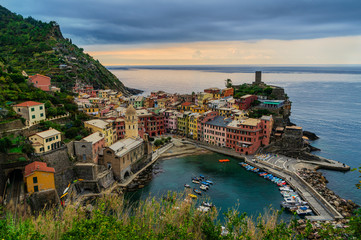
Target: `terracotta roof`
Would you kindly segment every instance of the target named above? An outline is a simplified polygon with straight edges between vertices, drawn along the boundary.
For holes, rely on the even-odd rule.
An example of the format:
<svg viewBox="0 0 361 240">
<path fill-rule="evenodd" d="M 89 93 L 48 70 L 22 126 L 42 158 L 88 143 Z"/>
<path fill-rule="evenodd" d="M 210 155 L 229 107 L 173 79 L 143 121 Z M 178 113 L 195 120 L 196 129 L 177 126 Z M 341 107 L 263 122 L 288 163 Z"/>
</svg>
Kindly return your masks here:
<svg viewBox="0 0 361 240">
<path fill-rule="evenodd" d="M 190 102 L 185 102 L 180 105 L 184 106 L 188 106 L 193 104 Z"/>
<path fill-rule="evenodd" d="M 45 103 L 41 103 L 32 101 L 28 101 L 21 103 L 20 103 L 13 106 L 20 107 L 28 107 L 32 106 L 41 105 Z"/>
<path fill-rule="evenodd" d="M 49 172 L 55 173 L 55 169 L 50 167 L 47 167 L 47 164 L 43 162 L 40 162 L 36 161 L 34 162 L 29 164 L 25 166 L 25 170 L 24 177 L 26 177 L 30 175 L 31 174 L 36 171 Z"/>
<path fill-rule="evenodd" d="M 38 77 L 43 78 L 52 79 L 49 77 L 44 75 L 38 74 L 36 74 L 29 77 L 31 80 L 38 78 Z"/>
</svg>

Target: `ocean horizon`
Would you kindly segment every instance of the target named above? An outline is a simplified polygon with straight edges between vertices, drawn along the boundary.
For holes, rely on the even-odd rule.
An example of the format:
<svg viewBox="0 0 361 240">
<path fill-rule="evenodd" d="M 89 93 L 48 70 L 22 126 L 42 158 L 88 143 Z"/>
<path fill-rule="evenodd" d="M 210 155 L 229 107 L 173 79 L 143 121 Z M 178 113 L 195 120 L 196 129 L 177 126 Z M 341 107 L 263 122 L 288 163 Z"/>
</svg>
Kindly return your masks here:
<svg viewBox="0 0 361 240">
<path fill-rule="evenodd" d="M 359 137 L 361 109 L 361 99 L 359 95 L 361 88 L 361 65 L 295 66 L 244 65 L 240 66 L 211 66 L 138 66 L 109 68 L 126 86 L 144 90 L 143 96 L 153 91 L 161 90 L 171 93 L 187 93 L 203 91 L 206 87 L 214 87 L 225 88 L 224 80 L 230 78 L 234 84 L 250 83 L 254 81 L 254 71 L 262 71 L 262 80 L 267 84 L 283 87 L 292 102 L 292 108 L 291 121 L 309 131 L 316 133 L 321 138 L 310 143 L 314 146 L 320 148 L 321 152 L 313 152 L 317 155 L 342 162 L 354 168 L 359 167 L 361 163 L 361 152 L 359 148 L 361 144 L 361 138 Z M 357 190 L 355 185 L 358 180 L 359 175 L 357 171 L 341 172 L 326 170 L 321 170 L 329 182 L 328 187 L 343 198 L 352 200 L 361 205 L 361 190 Z"/>
</svg>

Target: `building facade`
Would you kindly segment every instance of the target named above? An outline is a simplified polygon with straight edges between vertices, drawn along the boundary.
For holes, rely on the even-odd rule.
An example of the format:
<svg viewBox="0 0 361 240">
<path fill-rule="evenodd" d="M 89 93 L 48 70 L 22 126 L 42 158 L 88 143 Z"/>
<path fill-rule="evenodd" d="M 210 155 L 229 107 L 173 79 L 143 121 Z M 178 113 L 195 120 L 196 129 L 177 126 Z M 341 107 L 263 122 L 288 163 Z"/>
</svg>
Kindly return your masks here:
<svg viewBox="0 0 361 240">
<path fill-rule="evenodd" d="M 44 103 L 42 103 L 31 101 L 27 101 L 13 106 L 14 111 L 26 120 L 25 122 L 27 126 L 30 126 L 41 121 L 46 119 L 45 108 L 45 107 Z"/>
<path fill-rule="evenodd" d="M 55 189 L 55 184 L 54 177 L 55 169 L 50 167 L 49 166 L 48 168 L 46 163 L 42 162 L 35 161 L 35 162 L 29 164 L 25 166 L 24 179 L 26 186 L 27 192 L 30 193 L 39 192 L 45 190 L 51 189 Z"/>
<path fill-rule="evenodd" d="M 57 149 L 61 146 L 61 132 L 60 132 L 55 129 L 48 129 L 50 130 L 42 131 L 30 136 L 29 139 L 31 142 L 34 149 L 35 153 L 39 154 L 48 152 Z"/>
</svg>

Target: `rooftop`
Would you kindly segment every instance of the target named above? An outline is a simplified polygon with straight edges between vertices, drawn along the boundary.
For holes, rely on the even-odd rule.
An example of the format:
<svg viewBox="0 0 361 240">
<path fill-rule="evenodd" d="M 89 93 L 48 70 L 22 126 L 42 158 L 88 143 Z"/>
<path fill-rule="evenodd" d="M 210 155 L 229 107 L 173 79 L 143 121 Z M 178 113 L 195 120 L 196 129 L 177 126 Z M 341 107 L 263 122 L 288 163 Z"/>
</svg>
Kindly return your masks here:
<svg viewBox="0 0 361 240">
<path fill-rule="evenodd" d="M 139 138 L 137 139 L 131 138 L 128 138 L 118 141 L 110 146 L 108 147 L 113 150 L 118 157 L 120 157 L 122 156 L 131 150 L 143 143 L 143 139 Z"/>
<path fill-rule="evenodd" d="M 61 134 L 61 132 L 60 132 L 55 129 L 50 129 L 45 131 L 39 132 L 33 135 L 37 135 L 44 139 L 55 135 Z"/>
<path fill-rule="evenodd" d="M 25 177 L 26 177 L 33 173 L 33 172 L 37 171 L 48 172 L 55 173 L 55 169 L 50 167 L 47 167 L 47 164 L 43 162 L 40 162 L 36 161 L 34 162 L 29 164 L 25 166 L 24 178 Z"/>
<path fill-rule="evenodd" d="M 256 126 L 261 122 L 259 121 L 261 120 L 252 118 L 248 118 L 240 121 L 235 120 L 231 122 L 228 126 L 231 127 L 235 128 L 239 127 L 243 125 L 250 126 Z"/>
<path fill-rule="evenodd" d="M 40 105 L 43 105 L 44 103 L 35 102 L 33 101 L 28 101 L 18 104 L 17 104 L 13 106 L 20 107 L 28 107 Z"/>
<path fill-rule="evenodd" d="M 93 144 L 101 140 L 102 138 L 103 140 L 103 134 L 99 132 L 96 132 L 88 136 L 83 138 L 82 140 L 86 141 L 87 142 L 91 142 Z"/>
<path fill-rule="evenodd" d="M 232 119 L 231 118 L 227 118 L 220 116 L 218 116 L 213 119 L 213 120 L 206 122 L 206 124 L 212 125 L 216 126 L 225 127 L 230 123 L 232 122 Z"/>
<path fill-rule="evenodd" d="M 109 123 L 100 119 L 95 119 L 91 120 L 84 122 L 90 125 L 94 126 L 98 128 L 104 129 L 107 128 L 107 127 Z"/>
</svg>

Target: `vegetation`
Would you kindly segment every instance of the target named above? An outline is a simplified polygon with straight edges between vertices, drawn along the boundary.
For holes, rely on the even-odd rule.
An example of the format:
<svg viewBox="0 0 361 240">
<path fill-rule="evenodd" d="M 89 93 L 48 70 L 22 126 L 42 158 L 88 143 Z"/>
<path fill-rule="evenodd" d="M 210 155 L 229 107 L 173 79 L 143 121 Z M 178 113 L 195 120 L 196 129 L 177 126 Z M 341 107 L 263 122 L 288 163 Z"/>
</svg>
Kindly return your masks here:
<svg viewBox="0 0 361 240">
<path fill-rule="evenodd" d="M 237 87 L 234 87 L 234 96 L 235 98 L 239 98 L 243 96 L 248 94 L 257 95 L 267 96 L 269 100 L 270 99 L 274 99 L 274 97 L 272 94 L 273 89 L 271 87 L 267 87 L 263 88 L 259 86 L 255 85 L 243 84 Z"/>
<path fill-rule="evenodd" d="M 167 137 L 167 138 L 162 137 L 161 139 L 157 139 L 154 141 L 154 145 L 155 147 L 159 147 L 165 144 L 170 142 L 171 141 L 171 137 Z"/>
<path fill-rule="evenodd" d="M 248 113 L 248 116 L 251 118 L 260 118 L 265 115 L 266 116 L 272 115 L 272 114 L 269 110 L 265 109 L 254 109 Z"/>
<path fill-rule="evenodd" d="M 57 23 L 53 21 L 47 23 L 33 19 L 32 17 L 24 18 L 20 15 L 11 12 L 0 5 L 0 68 L 4 66 L 15 72 L 20 72 L 24 70 L 27 74 L 32 75 L 37 73 L 46 75 L 52 78 L 52 83 L 62 89 L 69 89 L 74 86 L 76 79 L 84 83 L 91 83 L 94 87 L 104 89 L 109 88 L 127 92 L 124 86 L 118 79 L 96 60 L 72 43 L 70 39 L 64 39 Z"/>
<path fill-rule="evenodd" d="M 56 209 L 45 211 L 36 216 L 27 214 L 25 210 L 17 212 L 22 216 L 14 221 L 10 213 L 0 220 L 0 239 L 304 239 L 312 235 L 316 230 L 320 239 L 360 239 L 360 222 L 361 218 L 360 209 L 350 220 L 348 228 L 335 228 L 330 224 L 323 224 L 320 229 L 314 230 L 310 222 L 307 222 L 306 227 L 302 232 L 298 231 L 299 226 L 295 218 L 289 224 L 279 219 L 279 212 L 270 210 L 256 218 L 249 217 L 245 213 L 241 213 L 236 209 L 230 210 L 224 214 L 223 225 L 228 232 L 222 231 L 222 226 L 216 208 L 206 214 L 196 210 L 196 204 L 190 201 L 184 201 L 184 194 L 169 193 L 166 197 L 159 199 L 149 198 L 130 209 L 129 204 L 124 203 L 122 197 L 108 196 L 97 200 L 94 206 L 88 205 L 77 209 L 74 205 L 69 205 L 64 210 Z"/>
</svg>

